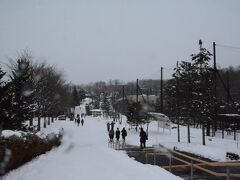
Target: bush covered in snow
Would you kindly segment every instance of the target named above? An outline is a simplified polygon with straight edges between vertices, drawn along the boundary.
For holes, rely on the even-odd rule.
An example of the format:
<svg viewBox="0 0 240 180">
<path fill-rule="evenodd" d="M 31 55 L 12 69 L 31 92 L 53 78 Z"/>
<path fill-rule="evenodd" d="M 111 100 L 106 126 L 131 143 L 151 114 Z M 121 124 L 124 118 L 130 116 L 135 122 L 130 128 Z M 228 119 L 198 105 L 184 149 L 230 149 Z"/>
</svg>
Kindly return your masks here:
<svg viewBox="0 0 240 180">
<path fill-rule="evenodd" d="M 15 135 L 7 137 L 1 137 L 0 141 L 9 151 L 10 149 L 10 160 L 5 167 L 5 173 L 20 166 L 38 156 L 45 153 L 55 147 L 59 146 L 61 143 L 61 139 L 62 135 L 51 134 L 51 136 L 48 136 L 44 139 L 34 134 L 26 133 L 21 136 L 17 136 Z M 0 154 L 4 154 L 4 150 L 2 147 L 0 150 Z"/>
</svg>

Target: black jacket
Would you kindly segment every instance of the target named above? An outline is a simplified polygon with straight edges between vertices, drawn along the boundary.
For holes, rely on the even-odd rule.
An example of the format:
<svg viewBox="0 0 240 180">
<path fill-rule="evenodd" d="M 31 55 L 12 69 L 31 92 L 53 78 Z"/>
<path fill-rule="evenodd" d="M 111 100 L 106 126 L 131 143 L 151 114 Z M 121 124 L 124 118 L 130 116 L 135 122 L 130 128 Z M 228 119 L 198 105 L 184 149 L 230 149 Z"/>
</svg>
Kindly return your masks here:
<svg viewBox="0 0 240 180">
<path fill-rule="evenodd" d="M 118 130 L 116 130 L 116 137 L 119 137 L 120 135 L 120 131 Z"/>
<path fill-rule="evenodd" d="M 145 131 L 141 131 L 140 134 L 140 141 L 146 141 L 148 139 L 147 135 Z"/>
<path fill-rule="evenodd" d="M 127 132 L 124 128 L 121 132 L 123 137 L 127 136 Z"/>
</svg>

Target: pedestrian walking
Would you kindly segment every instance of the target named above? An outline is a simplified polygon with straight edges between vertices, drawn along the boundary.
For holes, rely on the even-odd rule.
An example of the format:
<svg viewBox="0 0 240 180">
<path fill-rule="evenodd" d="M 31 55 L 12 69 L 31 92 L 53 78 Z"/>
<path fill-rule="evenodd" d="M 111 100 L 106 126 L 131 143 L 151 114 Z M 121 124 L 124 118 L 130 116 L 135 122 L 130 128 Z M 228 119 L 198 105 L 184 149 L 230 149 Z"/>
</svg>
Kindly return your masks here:
<svg viewBox="0 0 240 180">
<path fill-rule="evenodd" d="M 125 137 L 127 136 L 127 132 L 124 127 L 121 131 L 122 138 L 125 143 Z"/>
<path fill-rule="evenodd" d="M 111 124 L 111 128 L 113 131 L 114 127 L 114 123 L 115 124 L 112 120 Z"/>
<path fill-rule="evenodd" d="M 117 128 L 116 133 L 116 140 L 119 141 L 120 136 L 120 132 L 119 128 Z"/>
<path fill-rule="evenodd" d="M 82 127 L 84 123 L 84 121 L 83 117 L 81 121 Z"/>
<path fill-rule="evenodd" d="M 108 121 L 107 125 L 107 129 L 109 133 L 110 127 L 110 123 Z"/>
<path fill-rule="evenodd" d="M 140 135 L 140 148 L 142 149 L 146 147 L 146 141 L 148 138 L 147 134 L 146 133 L 143 129 L 144 128 L 141 128 Z"/>
<path fill-rule="evenodd" d="M 77 116 L 77 120 L 76 118 L 77 123 L 78 127 L 80 123 L 80 117 L 78 113 Z"/>
<path fill-rule="evenodd" d="M 109 132 L 109 136 L 111 144 L 113 142 L 114 134 L 114 130 L 112 128 Z"/>
</svg>

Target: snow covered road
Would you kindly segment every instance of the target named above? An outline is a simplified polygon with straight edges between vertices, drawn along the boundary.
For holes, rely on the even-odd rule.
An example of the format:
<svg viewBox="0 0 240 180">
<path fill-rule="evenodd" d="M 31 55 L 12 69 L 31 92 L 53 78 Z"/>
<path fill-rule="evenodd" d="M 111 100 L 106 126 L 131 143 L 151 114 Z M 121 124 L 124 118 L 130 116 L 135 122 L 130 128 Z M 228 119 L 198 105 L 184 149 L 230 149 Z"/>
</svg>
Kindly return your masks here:
<svg viewBox="0 0 240 180">
<path fill-rule="evenodd" d="M 48 128 L 49 131 L 52 128 L 64 128 L 64 136 L 62 145 L 46 154 L 41 156 L 18 169 L 13 171 L 4 177 L 3 180 L 78 180 L 144 180 L 148 179 L 155 180 L 177 180 L 182 179 L 171 174 L 167 171 L 156 166 L 142 164 L 128 157 L 124 152 L 115 150 L 108 147 L 107 141 L 108 137 L 106 129 L 106 121 L 101 118 L 86 117 L 84 125 L 79 127 L 72 121 L 57 121 Z"/>
</svg>

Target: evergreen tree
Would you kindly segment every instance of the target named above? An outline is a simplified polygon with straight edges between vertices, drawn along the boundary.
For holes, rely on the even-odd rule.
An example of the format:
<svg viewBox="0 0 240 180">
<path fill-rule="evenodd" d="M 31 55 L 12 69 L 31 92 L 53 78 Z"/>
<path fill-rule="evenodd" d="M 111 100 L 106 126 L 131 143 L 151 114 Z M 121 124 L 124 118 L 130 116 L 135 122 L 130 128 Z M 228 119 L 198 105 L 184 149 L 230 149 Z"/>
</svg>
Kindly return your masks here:
<svg viewBox="0 0 240 180">
<path fill-rule="evenodd" d="M 139 103 L 141 102 L 133 102 L 128 104 L 127 119 L 128 124 L 129 124 L 136 127 L 136 132 L 139 125 L 143 125 L 148 122 L 149 122 L 148 120 L 147 111 L 144 109 L 142 104 Z"/>
<path fill-rule="evenodd" d="M 214 78 L 213 69 L 209 66 L 209 62 L 211 58 L 211 53 L 204 48 L 202 48 L 202 44 L 201 40 L 199 41 L 200 47 L 200 52 L 197 54 L 193 54 L 192 57 L 193 64 L 195 68 L 195 72 L 194 70 L 195 75 L 194 88 L 195 88 L 194 99 L 195 100 L 193 106 L 195 107 L 196 111 L 199 116 L 200 122 L 202 124 L 203 138 L 203 145 L 205 145 L 205 126 L 207 126 L 207 134 L 209 137 L 210 133 L 210 125 L 212 122 L 214 109 L 216 101 L 216 99 L 214 96 Z"/>
<path fill-rule="evenodd" d="M 6 73 L 2 71 L 1 65 L 0 67 L 0 130 L 1 128 L 5 129 L 11 125 L 9 125 L 8 116 L 8 112 L 10 108 L 10 104 L 8 98 L 9 98 L 8 93 L 7 87 L 8 87 L 4 81 L 2 79 Z"/>
<path fill-rule="evenodd" d="M 32 111 L 33 113 L 33 94 L 34 90 L 32 89 L 33 87 L 33 80 L 31 64 L 28 56 L 24 55 L 17 59 L 16 65 L 15 63 L 14 65 L 10 77 L 11 80 L 9 86 L 9 90 L 11 98 L 11 108 L 10 113 L 9 113 L 11 117 L 9 117 L 11 122 L 11 129 L 21 129 L 25 128 L 23 123 L 27 120 L 29 120 L 34 117 L 33 116 Z"/>
<path fill-rule="evenodd" d="M 169 98 L 168 101 L 168 106 L 174 109 L 177 115 L 185 118 L 185 122 L 188 126 L 188 140 L 190 143 L 190 130 L 189 125 L 193 120 L 197 119 L 198 123 L 202 124 L 203 132 L 203 145 L 205 145 L 205 127 L 207 124 L 207 128 L 208 136 L 210 133 L 210 125 L 212 118 L 213 113 L 216 100 L 214 96 L 214 86 L 213 71 L 209 64 L 211 53 L 204 48 L 202 48 L 202 44 L 200 42 L 200 52 L 192 55 L 192 61 L 190 62 L 182 61 L 176 69 L 173 75 L 174 79 L 170 81 L 165 90 Z"/>
</svg>

